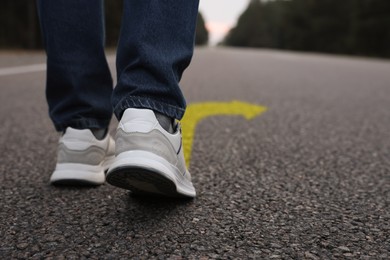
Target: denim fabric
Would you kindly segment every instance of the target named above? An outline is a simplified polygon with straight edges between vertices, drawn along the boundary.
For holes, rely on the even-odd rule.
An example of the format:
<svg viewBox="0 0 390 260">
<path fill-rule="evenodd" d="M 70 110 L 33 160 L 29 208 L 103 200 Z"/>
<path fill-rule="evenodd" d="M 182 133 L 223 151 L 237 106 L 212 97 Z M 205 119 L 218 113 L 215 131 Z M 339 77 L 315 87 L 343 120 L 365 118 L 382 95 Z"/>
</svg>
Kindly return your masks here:
<svg viewBox="0 0 390 260">
<path fill-rule="evenodd" d="M 104 52 L 104 13 L 102 0 L 38 0 L 38 9 L 47 57 L 47 72 L 46 93 L 50 116 L 57 130 L 61 131 L 69 126 L 80 129 L 87 128 L 106 128 L 110 121 L 113 110 L 119 121 L 124 110 L 128 108 L 148 108 L 177 119 L 181 119 L 186 108 L 185 100 L 179 87 L 179 82 L 192 57 L 194 45 L 194 39 L 199 0 L 125 0 L 122 21 L 121 33 L 117 51 L 117 67 L 118 83 L 113 91 L 112 80 Z"/>
</svg>

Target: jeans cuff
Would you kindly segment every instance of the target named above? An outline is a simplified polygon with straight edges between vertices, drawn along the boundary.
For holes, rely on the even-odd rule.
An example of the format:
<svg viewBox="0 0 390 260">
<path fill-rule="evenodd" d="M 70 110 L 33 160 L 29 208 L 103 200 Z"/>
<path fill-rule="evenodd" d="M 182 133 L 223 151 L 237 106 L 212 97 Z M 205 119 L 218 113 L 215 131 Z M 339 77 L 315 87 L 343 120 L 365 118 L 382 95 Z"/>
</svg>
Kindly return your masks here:
<svg viewBox="0 0 390 260">
<path fill-rule="evenodd" d="M 119 121 L 122 116 L 123 112 L 128 108 L 141 108 L 150 109 L 163 114 L 172 118 L 179 120 L 181 120 L 184 115 L 185 109 L 180 107 L 165 103 L 151 98 L 136 96 L 127 96 L 120 101 L 114 108 L 114 113 Z"/>
<path fill-rule="evenodd" d="M 94 128 L 99 129 L 107 129 L 110 123 L 110 119 L 108 120 L 89 118 L 84 118 L 82 119 L 77 119 L 66 122 L 60 123 L 54 123 L 54 125 L 57 131 L 64 131 L 67 127 L 71 127 L 77 129 L 90 129 Z"/>
</svg>

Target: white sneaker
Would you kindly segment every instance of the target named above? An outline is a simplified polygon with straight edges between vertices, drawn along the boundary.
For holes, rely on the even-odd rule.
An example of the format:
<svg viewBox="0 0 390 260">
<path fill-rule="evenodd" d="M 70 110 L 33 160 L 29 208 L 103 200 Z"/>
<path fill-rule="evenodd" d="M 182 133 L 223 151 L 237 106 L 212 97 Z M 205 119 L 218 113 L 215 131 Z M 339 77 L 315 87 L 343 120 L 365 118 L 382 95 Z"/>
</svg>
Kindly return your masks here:
<svg viewBox="0 0 390 260">
<path fill-rule="evenodd" d="M 56 167 L 51 177 L 50 181 L 52 184 L 75 185 L 99 185 L 105 183 L 105 172 L 113 161 L 115 154 L 115 143 L 111 136 L 108 133 L 105 138 L 101 140 L 96 139 L 92 132 L 88 129 L 80 130 L 68 127 L 59 141 L 59 146 L 58 150 L 57 163 Z"/>
<path fill-rule="evenodd" d="M 146 194 L 163 195 L 173 197 L 195 197 L 196 193 L 193 185 L 191 181 L 191 176 L 186 167 L 183 153 L 180 127 L 179 123 L 174 134 L 169 133 L 161 127 L 153 111 L 148 109 L 131 109 L 126 109 L 119 123 L 116 136 L 116 157 L 107 174 L 107 182 L 115 186 L 130 190 L 136 194 Z"/>
</svg>

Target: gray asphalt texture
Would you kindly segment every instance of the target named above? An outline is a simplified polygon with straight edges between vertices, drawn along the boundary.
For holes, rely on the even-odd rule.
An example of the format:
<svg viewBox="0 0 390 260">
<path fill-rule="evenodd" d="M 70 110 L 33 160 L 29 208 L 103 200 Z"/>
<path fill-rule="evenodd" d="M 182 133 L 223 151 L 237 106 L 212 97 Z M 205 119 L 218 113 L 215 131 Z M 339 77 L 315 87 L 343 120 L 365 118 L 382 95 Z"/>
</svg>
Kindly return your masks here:
<svg viewBox="0 0 390 260">
<path fill-rule="evenodd" d="M 125 191 L 106 184 L 96 188 L 61 188 L 50 186 L 48 180 L 55 164 L 58 137 L 48 117 L 44 94 L 45 71 L 0 77 L 0 207 L 0 259 L 65 259 L 99 258 L 104 259 L 214 259 L 390 259 L 390 61 L 271 51 L 228 49 L 197 49 L 191 66 L 182 79 L 182 89 L 189 102 L 240 100 L 269 107 L 267 112 L 251 121 L 237 116 L 219 116 L 207 118 L 198 125 L 195 138 L 190 169 L 199 197 L 190 201 L 155 198 L 136 198 Z M 12 53 L 0 52 L 0 67 L 42 63 L 45 59 L 42 53 Z M 112 121 L 113 132 L 116 120 Z"/>
</svg>

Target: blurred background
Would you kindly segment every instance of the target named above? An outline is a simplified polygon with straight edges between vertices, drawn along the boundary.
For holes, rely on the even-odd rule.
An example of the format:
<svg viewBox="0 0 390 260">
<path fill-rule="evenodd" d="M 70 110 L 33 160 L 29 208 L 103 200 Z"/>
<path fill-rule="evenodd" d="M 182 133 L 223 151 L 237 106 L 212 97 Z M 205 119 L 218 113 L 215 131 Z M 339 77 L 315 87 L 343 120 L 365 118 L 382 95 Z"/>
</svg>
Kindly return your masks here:
<svg viewBox="0 0 390 260">
<path fill-rule="evenodd" d="M 385 58 L 390 58 L 390 0 L 267 0 L 201 0 L 196 41 L 196 45 L 225 46 L 260 48 L 269 48 L 304 51 L 380 57 Z M 42 49 L 42 44 L 36 9 L 35 1 L 2 0 L 0 12 L 0 49 Z M 105 1 L 106 11 L 106 37 L 107 47 L 115 47 L 120 27 L 122 0 Z"/>
</svg>

